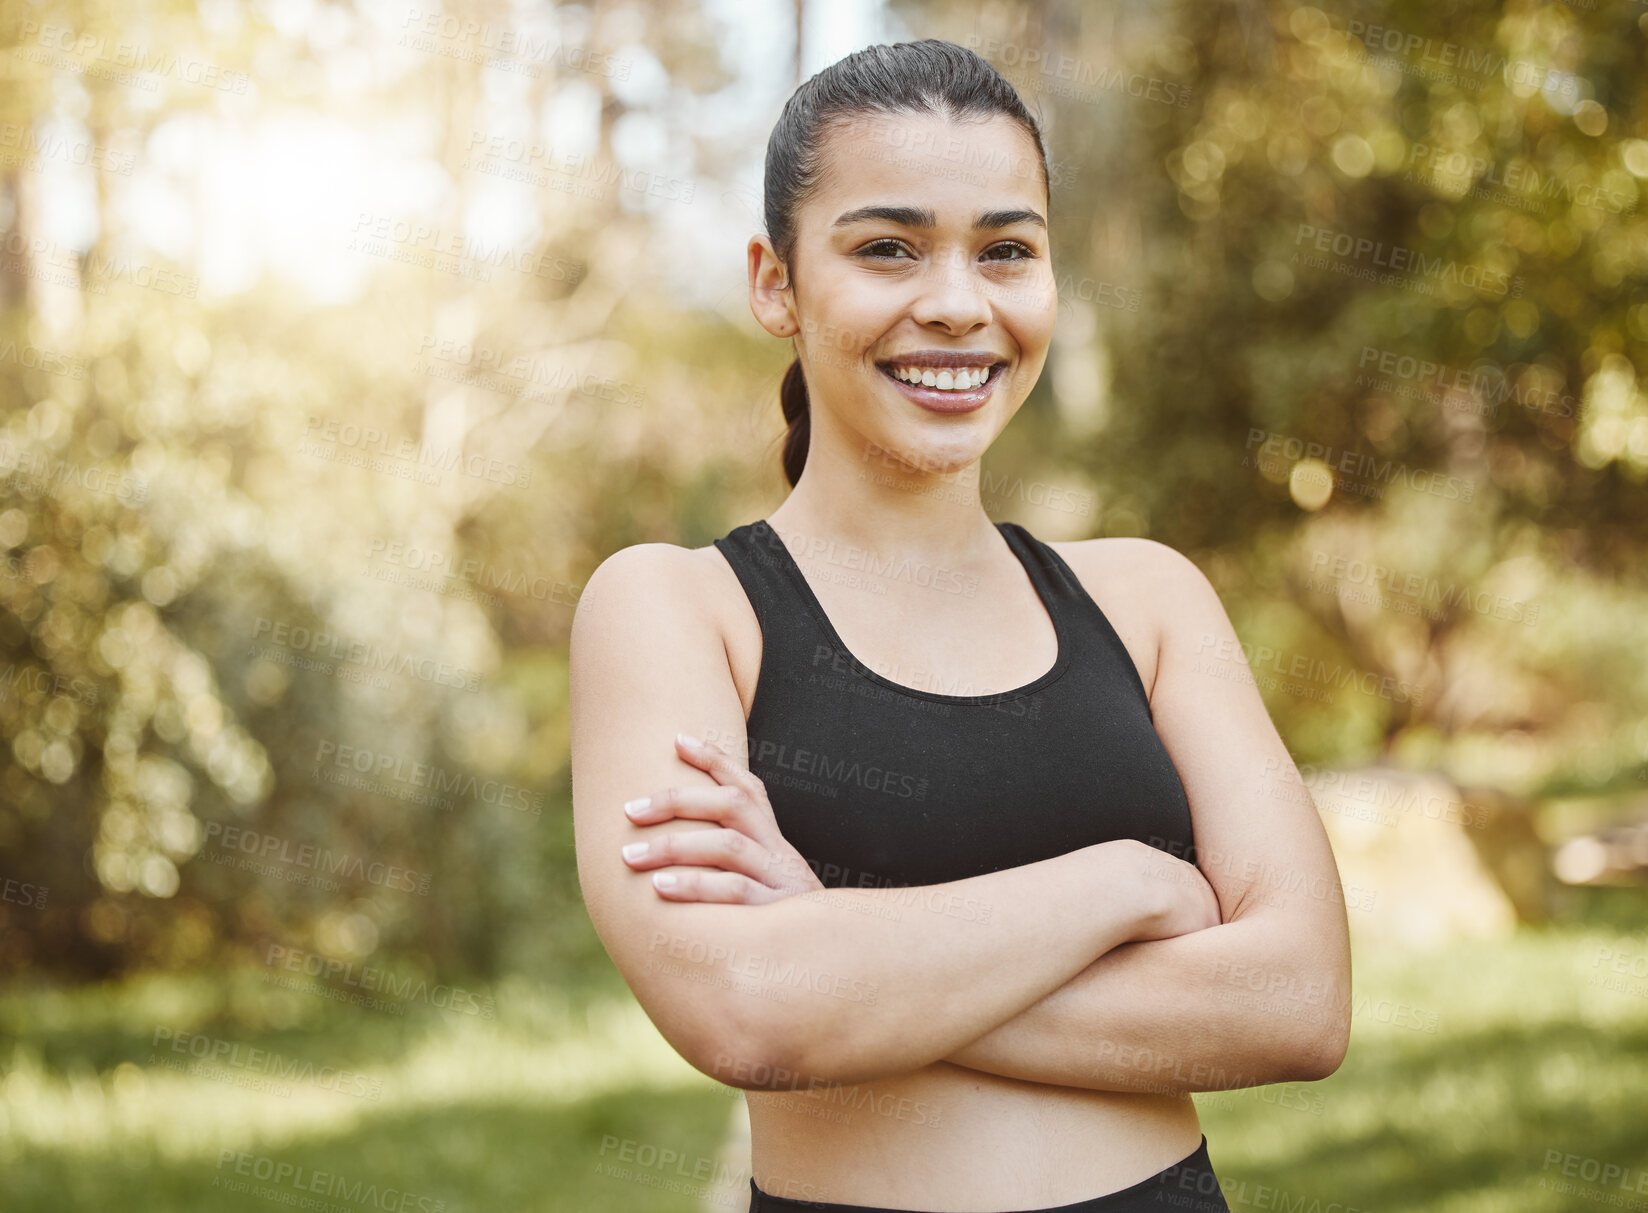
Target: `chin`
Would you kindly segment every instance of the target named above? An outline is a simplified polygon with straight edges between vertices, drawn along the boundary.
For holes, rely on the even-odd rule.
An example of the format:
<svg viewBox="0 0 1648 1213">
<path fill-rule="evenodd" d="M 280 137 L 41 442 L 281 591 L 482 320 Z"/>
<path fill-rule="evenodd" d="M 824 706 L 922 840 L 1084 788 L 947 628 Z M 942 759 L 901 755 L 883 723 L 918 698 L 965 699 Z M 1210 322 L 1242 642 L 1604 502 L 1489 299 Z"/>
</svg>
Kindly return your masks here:
<svg viewBox="0 0 1648 1213">
<path fill-rule="evenodd" d="M 941 475 L 953 474 L 973 463 L 981 457 L 988 444 L 934 444 L 929 440 L 913 439 L 885 445 L 885 452 L 872 457 L 879 465 L 891 469 L 892 464 L 901 463 L 913 471 Z"/>
</svg>

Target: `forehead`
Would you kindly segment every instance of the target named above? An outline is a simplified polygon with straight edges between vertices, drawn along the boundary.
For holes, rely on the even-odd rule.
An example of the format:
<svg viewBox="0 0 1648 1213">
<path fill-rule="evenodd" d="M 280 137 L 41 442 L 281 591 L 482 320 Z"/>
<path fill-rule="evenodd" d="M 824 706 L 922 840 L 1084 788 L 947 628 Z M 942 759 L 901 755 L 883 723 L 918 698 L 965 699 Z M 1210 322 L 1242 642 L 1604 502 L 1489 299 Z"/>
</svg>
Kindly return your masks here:
<svg viewBox="0 0 1648 1213">
<path fill-rule="evenodd" d="M 1040 155 L 1027 129 L 1006 115 L 950 120 L 932 114 L 897 113 L 860 113 L 836 121 L 824 143 L 824 169 L 813 203 L 826 212 L 826 225 L 839 214 L 864 203 L 918 204 L 936 211 L 940 221 L 1009 206 L 1032 209 L 1045 215 L 1047 196 Z"/>
</svg>

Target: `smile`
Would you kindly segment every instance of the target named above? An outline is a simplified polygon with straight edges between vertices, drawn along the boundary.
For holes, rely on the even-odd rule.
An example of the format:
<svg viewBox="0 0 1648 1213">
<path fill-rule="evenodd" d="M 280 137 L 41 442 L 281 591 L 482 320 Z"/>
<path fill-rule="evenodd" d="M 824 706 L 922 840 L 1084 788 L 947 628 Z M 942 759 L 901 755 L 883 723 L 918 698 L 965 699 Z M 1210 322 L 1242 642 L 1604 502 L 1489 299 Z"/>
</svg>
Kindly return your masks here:
<svg viewBox="0 0 1648 1213">
<path fill-rule="evenodd" d="M 1007 364 L 1000 361 L 988 365 L 940 366 L 905 364 L 890 362 L 878 364 L 878 368 L 907 398 L 928 411 L 942 413 L 965 413 L 978 409 L 990 398 L 1002 376 L 996 373 Z"/>
<path fill-rule="evenodd" d="M 946 391 L 957 390 L 970 390 L 978 387 L 988 380 L 992 368 L 933 368 L 892 366 L 888 369 L 893 376 L 904 382 Z"/>
</svg>

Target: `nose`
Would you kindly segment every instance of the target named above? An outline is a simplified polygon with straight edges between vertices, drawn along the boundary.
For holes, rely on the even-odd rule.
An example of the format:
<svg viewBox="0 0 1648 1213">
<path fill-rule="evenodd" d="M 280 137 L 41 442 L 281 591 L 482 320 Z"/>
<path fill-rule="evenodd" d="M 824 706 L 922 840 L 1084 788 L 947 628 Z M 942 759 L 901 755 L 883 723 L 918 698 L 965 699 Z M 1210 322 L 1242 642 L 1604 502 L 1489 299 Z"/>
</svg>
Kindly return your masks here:
<svg viewBox="0 0 1648 1213">
<path fill-rule="evenodd" d="M 935 258 L 919 278 L 918 294 L 912 309 L 912 317 L 923 326 L 937 325 L 959 336 L 989 322 L 992 315 L 991 301 L 984 291 L 988 281 L 964 250 L 957 250 L 942 258 Z"/>
</svg>

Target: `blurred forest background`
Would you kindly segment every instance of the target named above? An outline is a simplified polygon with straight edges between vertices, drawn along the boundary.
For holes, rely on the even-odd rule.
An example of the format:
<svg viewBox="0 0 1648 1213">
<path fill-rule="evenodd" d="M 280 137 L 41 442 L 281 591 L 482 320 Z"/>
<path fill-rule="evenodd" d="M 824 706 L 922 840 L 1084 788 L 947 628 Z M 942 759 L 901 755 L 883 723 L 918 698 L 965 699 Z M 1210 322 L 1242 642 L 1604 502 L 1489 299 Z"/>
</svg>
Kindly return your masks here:
<svg viewBox="0 0 1648 1213">
<path fill-rule="evenodd" d="M 336 1207 L 484 1209 L 741 1209 L 737 1098 L 677 1060 L 630 999 L 583 915 L 574 871 L 567 757 L 567 633 L 584 579 L 610 552 L 641 541 L 702 545 L 780 503 L 778 382 L 792 355 L 749 315 L 743 245 L 760 227 L 760 170 L 769 129 L 795 83 L 863 44 L 936 36 L 973 47 L 1007 76 L 1046 125 L 1060 317 L 1046 373 L 983 467 L 985 506 L 1048 540 L 1143 534 L 1186 552 L 1216 583 L 1340 854 L 1358 947 L 1352 1057 L 1327 1083 L 1196 1097 L 1232 1208 L 1254 1208 L 1265 1183 L 1296 1198 L 1378 1209 L 1557 1210 L 1648 1196 L 1648 370 L 1648 10 L 1634 1 L 1473 3 L 657 0 L 581 5 L 292 0 L 1 2 L 0 32 L 0 1202 L 6 1210 L 265 1208 L 323 1169 L 355 1184 Z"/>
</svg>

